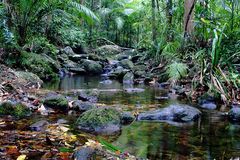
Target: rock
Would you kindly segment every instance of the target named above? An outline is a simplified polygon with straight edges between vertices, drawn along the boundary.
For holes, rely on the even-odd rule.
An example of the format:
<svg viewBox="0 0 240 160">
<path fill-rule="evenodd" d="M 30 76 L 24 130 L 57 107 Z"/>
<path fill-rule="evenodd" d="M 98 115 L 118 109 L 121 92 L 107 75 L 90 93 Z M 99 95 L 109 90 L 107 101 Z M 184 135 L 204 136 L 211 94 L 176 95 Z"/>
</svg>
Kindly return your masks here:
<svg viewBox="0 0 240 160">
<path fill-rule="evenodd" d="M 123 83 L 126 84 L 133 84 L 134 82 L 134 76 L 132 72 L 129 72 L 125 74 L 123 78 Z"/>
<path fill-rule="evenodd" d="M 109 77 L 117 79 L 122 79 L 123 77 L 129 70 L 122 68 L 124 67 L 119 66 L 118 67 L 109 73 Z"/>
<path fill-rule="evenodd" d="M 202 104 L 200 107 L 204 109 L 213 110 L 214 110 L 218 107 L 217 106 L 215 103 L 211 102 L 207 102 L 207 103 Z"/>
<path fill-rule="evenodd" d="M 231 121 L 234 122 L 240 122 L 240 108 L 239 107 L 235 107 L 233 108 L 228 112 L 228 116 Z"/>
<path fill-rule="evenodd" d="M 83 65 L 88 73 L 93 74 L 101 74 L 103 71 L 103 67 L 97 62 L 90 60 L 85 60 L 82 65 Z"/>
<path fill-rule="evenodd" d="M 112 108 L 95 108 L 97 109 L 92 109 L 85 112 L 78 118 L 77 123 L 79 129 L 88 132 L 92 132 L 98 134 L 106 135 L 110 135 L 115 134 L 120 131 L 121 115 L 116 109 Z"/>
<path fill-rule="evenodd" d="M 119 65 L 126 69 L 133 69 L 134 66 L 133 62 L 127 59 L 122 60 L 120 61 Z"/>
<path fill-rule="evenodd" d="M 74 53 L 79 54 L 85 54 L 86 53 L 85 48 L 81 45 L 74 45 L 72 48 L 72 51 L 73 49 Z"/>
<path fill-rule="evenodd" d="M 109 85 L 113 83 L 112 82 L 111 80 L 103 80 L 105 81 L 101 81 L 100 83 L 105 85 Z"/>
<path fill-rule="evenodd" d="M 201 113 L 199 110 L 193 107 L 186 105 L 174 104 L 176 105 L 171 105 L 168 107 L 154 111 L 151 111 L 144 113 L 139 114 L 138 119 L 139 120 L 158 120 L 180 122 L 189 122 L 197 120 L 200 117 Z"/>
<path fill-rule="evenodd" d="M 5 102 L 1 104 L 0 107 L 0 115 L 9 115 L 13 116 L 17 118 L 23 118 L 30 115 L 31 113 L 30 109 L 26 106 L 21 103 L 14 104 L 10 102 Z"/>
<path fill-rule="evenodd" d="M 82 148 L 76 151 L 75 150 L 74 156 L 74 160 L 87 160 L 91 159 L 91 158 L 94 154 L 95 152 L 93 148 L 89 147 L 82 147 Z"/>
<path fill-rule="evenodd" d="M 120 47 L 116 45 L 105 45 L 103 46 L 102 46 L 96 49 L 95 52 L 100 55 L 107 57 L 118 54 L 122 52 L 121 47 Z"/>
<path fill-rule="evenodd" d="M 120 61 L 125 59 L 129 59 L 129 55 L 123 54 L 118 54 L 116 57 L 117 60 Z"/>
<path fill-rule="evenodd" d="M 51 95 L 49 96 L 45 99 L 43 104 L 48 107 L 51 108 L 63 111 L 66 111 L 68 108 L 68 101 L 64 96 L 60 95 Z"/>
<path fill-rule="evenodd" d="M 70 56 L 75 54 L 71 47 L 68 46 L 61 50 L 62 53 L 67 55 Z"/>
<path fill-rule="evenodd" d="M 44 120 L 40 120 L 42 121 L 39 121 L 31 125 L 30 124 L 30 129 L 33 131 L 38 131 L 36 132 L 43 131 L 45 130 L 47 125 L 49 124 L 48 121 Z"/>
<path fill-rule="evenodd" d="M 79 55 L 76 54 L 69 56 L 69 59 L 75 62 L 78 62 L 85 59 L 89 59 L 88 58 L 89 55 L 87 54 L 83 54 Z"/>
<path fill-rule="evenodd" d="M 217 108 L 217 106 L 215 102 L 215 98 L 214 97 L 207 95 L 205 95 L 203 96 L 198 99 L 198 102 L 201 108 L 211 110 L 213 110 Z"/>
<path fill-rule="evenodd" d="M 145 90 L 146 89 L 138 88 L 127 88 L 123 90 L 126 91 L 128 93 L 135 93 L 144 92 Z"/>
<path fill-rule="evenodd" d="M 135 118 L 132 114 L 131 112 L 123 112 L 121 115 L 121 124 L 125 125 L 128 124 L 132 123 L 135 119 Z"/>
<path fill-rule="evenodd" d="M 58 119 L 57 122 L 57 124 L 67 124 L 69 122 L 67 120 L 63 119 Z"/>
<path fill-rule="evenodd" d="M 95 89 L 92 90 L 85 91 L 81 91 L 78 96 L 78 100 L 85 101 L 85 102 L 88 101 L 94 103 L 96 103 L 98 101 L 99 91 Z"/>
<path fill-rule="evenodd" d="M 96 107 L 93 103 L 89 102 L 85 102 L 77 100 L 78 101 L 74 101 L 73 104 L 73 109 L 77 111 L 84 112 L 91 109 L 96 108 Z"/>
<path fill-rule="evenodd" d="M 71 72 L 78 74 L 82 74 L 86 73 L 86 70 L 80 67 L 75 67 L 73 68 L 72 68 L 67 69 Z"/>
<path fill-rule="evenodd" d="M 19 78 L 18 81 L 26 81 L 25 83 L 29 85 L 34 86 L 32 85 L 38 86 L 40 87 L 43 83 L 43 82 L 37 75 L 30 72 L 19 71 L 15 71 L 17 72 L 14 72 L 17 77 Z"/>
</svg>

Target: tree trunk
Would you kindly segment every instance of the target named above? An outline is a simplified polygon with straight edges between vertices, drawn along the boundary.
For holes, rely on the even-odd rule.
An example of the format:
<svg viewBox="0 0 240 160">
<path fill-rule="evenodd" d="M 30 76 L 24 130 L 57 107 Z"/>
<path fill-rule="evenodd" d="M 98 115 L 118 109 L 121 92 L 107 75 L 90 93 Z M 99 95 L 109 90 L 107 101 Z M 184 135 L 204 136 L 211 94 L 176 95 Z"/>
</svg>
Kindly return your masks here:
<svg viewBox="0 0 240 160">
<path fill-rule="evenodd" d="M 157 34 L 156 25 L 156 5 L 155 0 L 152 0 L 152 40 L 155 47 L 156 43 L 156 39 L 157 35 L 155 34 Z"/>
<path fill-rule="evenodd" d="M 167 33 L 167 41 L 172 41 L 173 39 L 173 34 L 171 33 L 172 25 L 172 0 L 166 0 L 166 12 L 167 24 L 168 28 Z"/>
<path fill-rule="evenodd" d="M 194 26 L 193 22 L 194 16 L 194 11 L 196 0 L 185 0 L 184 9 L 185 7 L 184 18 L 184 37 L 186 38 L 191 37 L 194 30 Z"/>
</svg>

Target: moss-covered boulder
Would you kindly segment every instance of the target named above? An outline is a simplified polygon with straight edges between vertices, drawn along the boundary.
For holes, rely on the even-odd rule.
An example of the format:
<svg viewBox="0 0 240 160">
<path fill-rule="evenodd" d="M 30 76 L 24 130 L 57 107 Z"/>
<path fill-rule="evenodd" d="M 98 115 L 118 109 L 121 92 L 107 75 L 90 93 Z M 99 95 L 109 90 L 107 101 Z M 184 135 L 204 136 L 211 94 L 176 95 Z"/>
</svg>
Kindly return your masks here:
<svg viewBox="0 0 240 160">
<path fill-rule="evenodd" d="M 82 64 L 85 68 L 86 71 L 91 74 L 101 74 L 103 71 L 103 67 L 99 64 L 101 63 L 91 60 L 84 60 Z"/>
<path fill-rule="evenodd" d="M 45 99 L 43 104 L 48 107 L 51 108 L 56 109 L 54 110 L 66 111 L 68 108 L 68 100 L 66 99 L 67 98 L 61 95 L 51 95 L 46 98 Z"/>
<path fill-rule="evenodd" d="M 8 115 L 15 116 L 17 118 L 23 118 L 30 115 L 31 113 L 30 109 L 26 106 L 20 103 L 14 104 L 13 104 L 9 102 L 5 102 L 1 104 L 0 107 L 0 115 Z"/>
<path fill-rule="evenodd" d="M 14 72 L 17 77 L 18 77 L 18 81 L 21 82 L 26 82 L 26 84 L 37 85 L 42 85 L 43 83 L 43 82 L 37 75 L 30 72 L 19 71 L 15 71 L 17 72 Z"/>
<path fill-rule="evenodd" d="M 92 109 L 85 112 L 79 117 L 76 124 L 79 129 L 88 132 L 90 132 L 98 134 L 106 135 L 110 135 L 118 133 L 120 131 L 121 115 L 116 109 L 112 108 L 95 108 L 97 109 Z"/>
<path fill-rule="evenodd" d="M 41 55 L 33 53 L 23 52 L 20 57 L 19 62 L 21 63 L 21 67 L 26 69 L 31 72 L 32 72 L 37 75 L 42 79 L 49 79 L 56 78 L 59 70 L 60 66 L 58 62 L 52 58 L 46 55 Z"/>
<path fill-rule="evenodd" d="M 121 66 L 126 69 L 133 69 L 134 66 L 133 62 L 128 59 L 124 59 L 120 61 L 120 66 Z"/>
</svg>

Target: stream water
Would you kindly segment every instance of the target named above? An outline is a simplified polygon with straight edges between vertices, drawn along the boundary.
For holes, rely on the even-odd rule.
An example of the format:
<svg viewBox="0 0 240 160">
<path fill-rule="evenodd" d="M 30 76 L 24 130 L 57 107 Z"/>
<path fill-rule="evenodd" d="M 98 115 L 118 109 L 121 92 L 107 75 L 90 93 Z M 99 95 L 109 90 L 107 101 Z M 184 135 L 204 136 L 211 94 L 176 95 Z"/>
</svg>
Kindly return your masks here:
<svg viewBox="0 0 240 160">
<path fill-rule="evenodd" d="M 109 141 L 114 145 L 119 147 L 128 152 L 138 157 L 152 159 L 222 159 L 232 159 L 240 157 L 240 125 L 231 124 L 227 119 L 220 118 L 218 111 L 203 111 L 202 119 L 193 124 L 172 124 L 161 122 L 144 122 L 136 121 L 129 125 L 122 128 L 121 134 L 117 137 L 109 137 Z M 52 83 L 46 83 L 44 87 L 48 89 L 66 91 L 74 89 L 96 89 L 103 90 L 100 95 L 100 103 L 116 106 L 123 106 L 124 110 L 135 110 L 135 107 L 141 105 L 146 110 L 164 107 L 172 103 L 186 103 L 186 102 L 175 100 L 170 100 L 160 101 L 155 99 L 156 96 L 161 96 L 166 94 L 164 90 L 149 87 L 144 85 L 134 86 L 135 87 L 146 89 L 144 92 L 136 93 L 127 93 L 123 91 L 124 88 L 130 86 L 124 86 L 117 81 L 114 81 L 110 84 L 101 84 L 101 77 L 75 76 L 63 78 L 61 81 Z"/>
</svg>

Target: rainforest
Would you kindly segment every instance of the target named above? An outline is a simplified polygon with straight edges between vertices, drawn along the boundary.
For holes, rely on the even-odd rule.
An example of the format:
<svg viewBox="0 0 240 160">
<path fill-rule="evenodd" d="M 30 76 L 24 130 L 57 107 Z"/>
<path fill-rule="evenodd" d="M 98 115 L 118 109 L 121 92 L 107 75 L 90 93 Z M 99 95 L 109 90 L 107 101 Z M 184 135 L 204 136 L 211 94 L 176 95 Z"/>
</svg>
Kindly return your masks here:
<svg viewBox="0 0 240 160">
<path fill-rule="evenodd" d="M 240 159 L 240 24 L 240 0 L 234 0 L 0 0 L 0 160 L 7 160 L 108 160 L 169 160 Z"/>
</svg>

